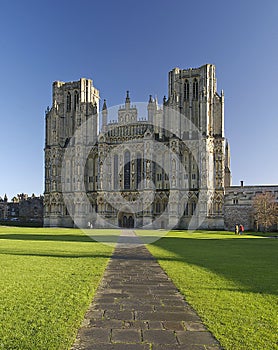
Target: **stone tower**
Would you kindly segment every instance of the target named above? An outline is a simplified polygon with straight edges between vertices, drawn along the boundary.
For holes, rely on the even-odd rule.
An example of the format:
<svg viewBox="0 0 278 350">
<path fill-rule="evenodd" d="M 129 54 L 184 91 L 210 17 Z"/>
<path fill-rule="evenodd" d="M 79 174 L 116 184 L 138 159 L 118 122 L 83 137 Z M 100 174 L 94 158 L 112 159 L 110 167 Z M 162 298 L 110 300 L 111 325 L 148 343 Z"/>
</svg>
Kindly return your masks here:
<svg viewBox="0 0 278 350">
<path fill-rule="evenodd" d="M 99 91 L 93 85 L 92 80 L 83 78 L 78 81 L 65 83 L 59 81 L 53 82 L 53 94 L 52 107 L 47 109 L 46 114 L 45 161 L 45 187 L 44 210 L 44 226 L 72 226 L 72 220 L 68 213 L 64 203 L 62 191 L 62 163 L 65 150 L 76 131 L 83 123 L 92 118 L 91 129 L 89 132 L 92 139 L 97 139 L 98 130 Z M 70 175 L 66 180 L 71 191 L 78 191 L 76 184 L 78 178 Z M 77 170 L 78 164 L 72 164 L 73 168 Z"/>
<path fill-rule="evenodd" d="M 198 198 L 198 212 L 196 216 L 196 226 L 200 225 L 204 228 L 223 228 L 223 210 L 225 182 L 230 184 L 229 155 L 229 148 L 225 146 L 226 142 L 224 134 L 224 93 L 218 94 L 216 86 L 215 66 L 210 63 L 198 68 L 182 69 L 176 68 L 169 72 L 168 89 L 168 101 L 165 101 L 166 106 L 171 110 L 171 118 L 167 118 L 166 114 L 164 122 L 168 130 L 170 130 L 188 145 L 191 150 L 186 156 L 187 151 L 184 152 L 184 163 L 188 173 L 188 184 L 189 196 Z M 198 139 L 198 148 L 193 145 Z M 192 150 L 197 149 L 193 157 Z M 172 112 L 176 111 L 178 117 Z"/>
<path fill-rule="evenodd" d="M 45 201 L 44 226 L 79 226 L 108 227 L 199 228 L 224 229 L 223 212 L 225 186 L 229 186 L 231 177 L 229 148 L 224 135 L 224 93 L 217 94 L 215 69 L 215 65 L 207 64 L 198 68 L 183 69 L 175 68 L 169 72 L 168 98 L 164 97 L 162 106 L 150 95 L 146 108 L 146 117 L 138 114 L 143 112 L 132 104 L 128 90 L 124 104 L 117 110 L 117 120 L 109 121 L 110 113 L 105 99 L 101 110 L 102 124 L 99 131 L 99 91 L 94 88 L 91 80 L 85 79 L 70 83 L 53 82 L 53 105 L 46 113 L 45 174 Z"/>
</svg>

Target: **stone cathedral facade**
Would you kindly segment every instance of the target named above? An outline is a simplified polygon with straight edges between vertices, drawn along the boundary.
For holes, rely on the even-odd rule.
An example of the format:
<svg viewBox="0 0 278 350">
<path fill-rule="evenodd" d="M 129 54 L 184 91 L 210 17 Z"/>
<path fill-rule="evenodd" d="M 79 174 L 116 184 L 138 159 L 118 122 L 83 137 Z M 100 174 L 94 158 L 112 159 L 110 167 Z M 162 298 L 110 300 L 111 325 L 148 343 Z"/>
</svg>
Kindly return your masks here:
<svg viewBox="0 0 278 350">
<path fill-rule="evenodd" d="M 114 227 L 159 228 L 201 228 L 224 229 L 224 194 L 231 181 L 229 147 L 224 135 L 224 94 L 217 92 L 216 84 L 215 65 L 207 64 L 198 68 L 182 69 L 176 68 L 169 72 L 168 83 L 168 98 L 164 97 L 162 106 L 151 95 L 147 103 L 142 106 L 132 104 L 128 91 L 123 105 L 113 110 L 108 107 L 105 99 L 100 107 L 100 95 L 91 80 L 83 78 L 75 82 L 53 82 L 53 105 L 46 112 L 45 169 L 44 226 L 81 227 Z"/>
</svg>

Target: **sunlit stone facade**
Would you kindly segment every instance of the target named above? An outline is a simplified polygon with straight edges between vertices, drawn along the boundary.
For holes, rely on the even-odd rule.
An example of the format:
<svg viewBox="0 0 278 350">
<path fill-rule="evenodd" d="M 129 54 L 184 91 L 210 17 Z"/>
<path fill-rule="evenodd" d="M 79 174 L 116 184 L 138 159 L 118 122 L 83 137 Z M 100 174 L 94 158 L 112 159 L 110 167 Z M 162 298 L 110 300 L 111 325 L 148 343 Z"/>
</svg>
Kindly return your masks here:
<svg viewBox="0 0 278 350">
<path fill-rule="evenodd" d="M 217 92 L 216 86 L 215 65 L 208 64 L 199 68 L 181 69 L 176 68 L 169 72 L 168 98 L 164 97 L 162 105 L 158 105 L 157 100 L 150 96 L 147 103 L 132 105 L 128 91 L 123 105 L 112 109 L 108 108 L 105 99 L 99 109 L 100 93 L 93 85 L 92 80 L 84 79 L 74 82 L 54 82 L 52 107 L 46 110 L 45 171 L 44 226 L 115 227 L 171 228 L 224 228 L 223 208 L 225 187 L 230 186 L 230 161 L 229 148 L 224 135 L 224 94 Z"/>
</svg>

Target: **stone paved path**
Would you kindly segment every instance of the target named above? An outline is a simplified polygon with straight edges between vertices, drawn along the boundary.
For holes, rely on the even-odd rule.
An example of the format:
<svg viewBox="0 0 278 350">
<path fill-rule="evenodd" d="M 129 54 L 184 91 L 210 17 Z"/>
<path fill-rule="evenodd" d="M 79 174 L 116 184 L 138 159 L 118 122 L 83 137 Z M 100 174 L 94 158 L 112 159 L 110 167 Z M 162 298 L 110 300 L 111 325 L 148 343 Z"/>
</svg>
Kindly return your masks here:
<svg viewBox="0 0 278 350">
<path fill-rule="evenodd" d="M 72 350 L 173 350 L 180 349 L 193 350 L 202 349 L 212 350 L 221 349 L 220 345 L 202 323 L 199 317 L 186 302 L 168 277 L 144 245 L 140 244 L 139 240 L 132 231 L 125 230 L 122 235 L 105 272 L 103 280 L 87 313 L 84 321 L 78 333 L 77 338 Z"/>
</svg>

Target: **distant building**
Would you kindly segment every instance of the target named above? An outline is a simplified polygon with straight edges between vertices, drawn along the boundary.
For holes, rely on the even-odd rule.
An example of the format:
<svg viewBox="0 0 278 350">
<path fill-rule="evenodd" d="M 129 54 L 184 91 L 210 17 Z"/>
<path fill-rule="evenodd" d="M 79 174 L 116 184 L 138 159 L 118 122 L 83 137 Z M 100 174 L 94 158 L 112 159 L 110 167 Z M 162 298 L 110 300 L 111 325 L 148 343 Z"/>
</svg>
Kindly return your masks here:
<svg viewBox="0 0 278 350">
<path fill-rule="evenodd" d="M 33 194 L 30 198 L 27 194 L 18 194 L 15 198 L 14 196 L 10 202 L 5 194 L 4 199 L 0 198 L 0 222 L 6 222 L 31 223 L 35 223 L 42 226 L 43 220 L 43 197 L 41 196 L 38 197 Z"/>
<path fill-rule="evenodd" d="M 275 197 L 278 204 L 278 186 L 268 186 L 264 185 L 250 186 L 244 186 L 242 181 L 240 186 L 230 186 L 225 189 L 224 216 L 225 229 L 229 230 L 233 230 L 236 224 L 243 224 L 246 230 L 258 230 L 258 224 L 254 217 L 253 202 L 254 197 L 258 194 L 268 192 L 272 193 Z M 277 224 L 273 228 L 274 230 L 278 230 L 278 216 L 277 218 Z"/>
</svg>

